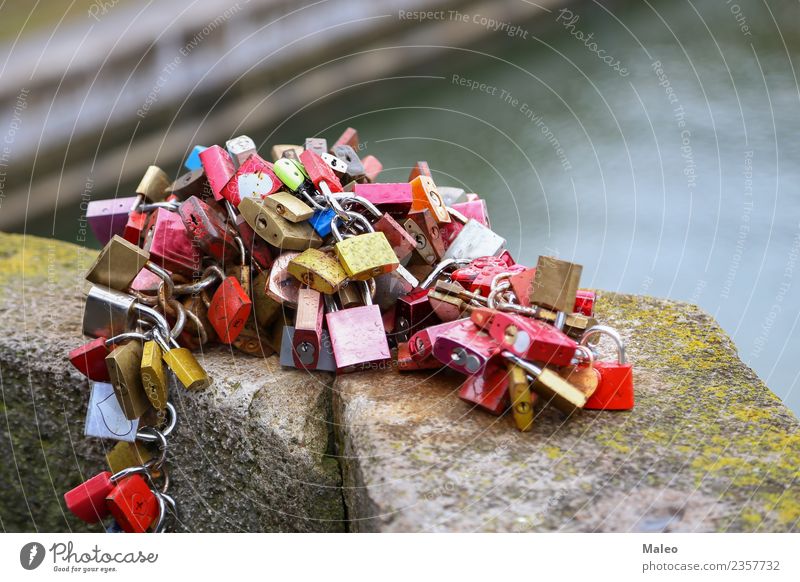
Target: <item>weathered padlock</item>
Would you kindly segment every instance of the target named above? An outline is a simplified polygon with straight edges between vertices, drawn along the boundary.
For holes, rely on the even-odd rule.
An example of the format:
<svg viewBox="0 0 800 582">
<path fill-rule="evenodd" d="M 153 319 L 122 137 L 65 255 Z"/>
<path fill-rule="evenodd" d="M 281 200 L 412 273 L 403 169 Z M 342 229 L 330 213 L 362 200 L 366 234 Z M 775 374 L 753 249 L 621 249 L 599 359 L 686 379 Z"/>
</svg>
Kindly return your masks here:
<svg viewBox="0 0 800 582">
<path fill-rule="evenodd" d="M 153 456 L 149 449 L 143 443 L 135 442 L 132 443 L 128 442 L 120 441 L 110 450 L 106 454 L 106 461 L 112 473 L 116 473 L 126 468 L 142 466 L 146 464 Z"/>
<path fill-rule="evenodd" d="M 207 374 L 190 350 L 180 347 L 170 347 L 164 339 L 158 333 L 154 333 L 154 338 L 158 343 L 162 350 L 162 355 L 164 362 L 175 375 L 180 383 L 188 390 L 192 391 L 207 388 L 210 384 L 210 380 Z"/>
<path fill-rule="evenodd" d="M 112 384 L 104 382 L 92 382 L 91 390 L 84 431 L 85 436 L 101 438 L 109 438 L 121 441 L 133 442 L 136 438 L 136 434 L 139 424 L 139 419 L 131 420 L 126 417 L 121 407 Z"/>
<path fill-rule="evenodd" d="M 151 202 L 160 202 L 166 199 L 167 195 L 166 191 L 171 183 L 167 174 L 157 166 L 151 165 L 147 169 L 136 189 L 136 194 Z"/>
<path fill-rule="evenodd" d="M 634 386 L 632 365 L 627 363 L 624 343 L 618 333 L 608 326 L 594 326 L 585 332 L 580 342 L 583 347 L 587 345 L 592 337 L 599 334 L 608 335 L 615 342 L 618 352 L 617 362 L 609 362 L 597 360 L 593 361 L 593 367 L 599 374 L 598 386 L 588 399 L 584 408 L 594 410 L 631 410 L 634 406 Z"/>
<path fill-rule="evenodd" d="M 214 197 L 210 186 L 206 178 L 204 170 L 201 168 L 194 170 L 182 175 L 170 184 L 166 191 L 169 196 L 175 196 L 182 201 L 187 199 L 191 196 L 196 196 L 202 199 L 209 199 Z"/>
<path fill-rule="evenodd" d="M 336 293 L 347 278 L 347 274 L 338 259 L 318 249 L 307 249 L 289 261 L 288 272 L 304 284 L 320 293 L 329 294 Z"/>
<path fill-rule="evenodd" d="M 253 153 L 245 159 L 221 190 L 221 196 L 238 208 L 243 198 L 252 198 L 259 201 L 277 192 L 282 188 L 282 184 L 274 172 L 272 165 L 257 154 Z"/>
<path fill-rule="evenodd" d="M 214 145 L 200 152 L 199 157 L 214 198 L 217 201 L 224 199 L 223 190 L 236 172 L 234 163 L 229 153 L 218 145 Z"/>
<path fill-rule="evenodd" d="M 153 215 L 151 228 L 145 238 L 144 249 L 150 252 L 150 260 L 164 269 L 190 277 L 201 270 L 202 258 L 199 248 L 195 245 L 184 225 L 180 215 L 163 208 L 158 208 Z"/>
<path fill-rule="evenodd" d="M 395 335 L 398 341 L 408 341 L 412 336 L 422 329 L 440 323 L 440 319 L 434 313 L 428 297 L 430 290 L 422 288 L 418 288 L 397 299 L 395 318 Z"/>
<path fill-rule="evenodd" d="M 299 291 L 297 309 L 294 329 L 290 343 L 295 367 L 303 369 L 317 369 L 321 348 L 324 305 L 320 292 L 305 288 Z"/>
<path fill-rule="evenodd" d="M 144 266 L 171 288 L 172 282 L 169 274 L 159 267 L 149 261 L 149 253 L 118 236 L 114 236 L 101 251 L 86 275 L 86 279 L 92 283 L 120 291 L 126 290 L 141 271 Z"/>
<path fill-rule="evenodd" d="M 250 156 L 257 153 L 257 149 L 254 141 L 248 135 L 241 135 L 226 141 L 226 149 L 231 158 L 237 166 L 241 166 Z"/>
<path fill-rule="evenodd" d="M 487 256 L 496 256 L 504 250 L 507 241 L 495 233 L 487 227 L 473 219 L 469 219 L 449 246 L 442 258 L 467 259 L 474 259 Z"/>
<path fill-rule="evenodd" d="M 383 211 L 400 216 L 405 216 L 410 212 L 413 201 L 411 183 L 356 183 L 353 190 L 354 194 L 367 200 Z"/>
<path fill-rule="evenodd" d="M 304 149 L 307 151 L 312 151 L 320 156 L 328 152 L 328 147 L 326 138 L 320 138 L 314 137 L 312 138 L 306 138 L 304 144 Z"/>
<path fill-rule="evenodd" d="M 425 210 L 411 212 L 403 222 L 403 226 L 415 240 L 416 244 L 416 251 L 424 263 L 433 264 L 443 259 L 445 251 L 444 245 L 441 235 L 441 230 L 428 209 Z"/>
<path fill-rule="evenodd" d="M 282 305 L 296 309 L 298 295 L 300 287 L 300 283 L 294 276 L 289 273 L 288 267 L 291 261 L 300 254 L 292 251 L 283 253 L 277 257 L 272 265 L 265 290 L 267 295 L 275 301 Z"/>
<path fill-rule="evenodd" d="M 336 361 L 338 372 L 348 371 L 356 366 L 387 360 L 391 356 L 383 325 L 380 311 L 377 305 L 372 305 L 370 295 L 366 283 L 362 282 L 365 305 L 347 309 L 337 310 L 332 296 L 325 295 L 326 305 L 330 311 L 325 315 L 333 351 Z"/>
<path fill-rule="evenodd" d="M 237 233 L 229 222 L 214 209 L 197 197 L 192 196 L 180 204 L 178 212 L 188 233 L 199 248 L 206 254 L 210 255 L 217 261 L 229 263 L 236 259 L 239 254 L 239 250 L 235 241 Z"/>
<path fill-rule="evenodd" d="M 140 371 L 142 387 L 152 407 L 160 411 L 165 410 L 168 397 L 168 378 L 163 363 L 163 353 L 160 347 L 155 340 L 147 340 L 142 347 L 142 355 L 140 363 Z"/>
<path fill-rule="evenodd" d="M 362 158 L 362 166 L 363 164 L 366 180 L 371 183 L 375 181 L 380 173 L 383 169 L 383 165 L 374 155 L 368 155 Z"/>
<path fill-rule="evenodd" d="M 106 496 L 113 490 L 115 484 L 110 481 L 112 473 L 108 471 L 103 471 L 64 494 L 64 499 L 68 510 L 79 519 L 90 524 L 99 522 L 109 515 L 109 510 L 105 500 Z"/>
<path fill-rule="evenodd" d="M 83 327 L 84 335 L 95 337 L 109 338 L 129 331 L 135 322 L 135 298 L 111 289 L 93 286 L 88 291 L 84 308 Z"/>
<path fill-rule="evenodd" d="M 382 212 L 373 204 L 369 201 L 359 196 L 355 195 L 351 197 L 345 196 L 340 198 L 340 201 L 347 204 L 357 204 L 363 208 L 367 214 L 374 218 L 374 222 L 371 222 L 373 229 L 377 232 L 382 232 L 385 236 L 400 263 L 406 265 L 417 245 L 416 239 L 409 234 L 398 222 L 387 213 Z"/>
<path fill-rule="evenodd" d="M 339 179 L 321 156 L 311 150 L 306 150 L 300 156 L 300 160 L 307 174 L 309 179 L 314 185 L 318 189 L 324 193 L 329 194 L 335 192 L 342 192 L 342 185 Z M 324 191 L 327 186 L 327 192 Z"/>
<path fill-rule="evenodd" d="M 96 239 L 104 246 L 114 235 L 123 235 L 129 216 L 135 205 L 139 203 L 140 198 L 135 196 L 102 200 L 93 200 L 88 203 L 86 211 L 86 219 Z"/>
<path fill-rule="evenodd" d="M 530 303 L 563 312 L 572 312 L 575 304 L 578 287 L 583 266 L 547 256 L 540 256 L 537 265 L 529 295 Z"/>
<path fill-rule="evenodd" d="M 259 236 L 255 232 L 246 221 L 242 215 L 236 216 L 236 226 L 245 247 L 246 251 L 256 266 L 261 269 L 269 269 L 273 262 L 272 251 L 268 244 Z"/>
<path fill-rule="evenodd" d="M 530 385 L 524 370 L 515 364 L 509 363 L 507 368 L 508 376 L 508 388 L 511 408 L 514 422 L 518 430 L 525 432 L 530 431 L 532 427 L 534 418 L 533 409 L 533 404 L 537 396 L 530 389 Z"/>
<path fill-rule="evenodd" d="M 463 382 L 459 390 L 459 398 L 469 403 L 473 404 L 494 415 L 499 416 L 508 408 L 509 400 L 509 376 L 505 368 L 498 366 L 490 366 L 481 374 L 470 376 Z"/>
<path fill-rule="evenodd" d="M 454 370 L 467 375 L 481 375 L 487 362 L 500 351 L 499 344 L 490 337 L 487 333 L 476 326 L 468 319 L 464 319 L 438 336 L 434 342 L 433 353 L 440 362 Z"/>
<path fill-rule="evenodd" d="M 348 212 L 347 215 L 367 229 L 367 233 L 345 238 L 341 234 L 338 224 L 339 216 L 333 220 L 331 226 L 335 241 L 334 249 L 339 260 L 348 276 L 352 279 L 364 281 L 397 269 L 399 265 L 399 261 L 385 235 L 380 232 L 374 232 L 368 221 L 361 215 Z"/>
<path fill-rule="evenodd" d="M 331 149 L 331 153 L 336 157 L 343 161 L 347 164 L 347 169 L 342 178 L 342 182 L 345 183 L 352 181 L 358 181 L 365 178 L 365 169 L 354 147 L 345 144 L 340 145 L 334 145 Z"/>
<path fill-rule="evenodd" d="M 113 386 L 123 412 L 129 420 L 138 419 L 149 409 L 150 403 L 142 383 L 141 370 L 142 355 L 143 351 L 142 345 L 139 341 L 133 340 L 117 346 L 109 354 L 105 359 L 108 368 L 110 380 Z"/>
<path fill-rule="evenodd" d="M 257 235 L 273 246 L 283 250 L 295 250 L 300 251 L 309 248 L 319 248 L 322 244 L 322 240 L 314 231 L 311 225 L 306 222 L 293 223 L 280 216 L 275 210 L 264 205 L 251 198 L 244 198 L 239 205 L 239 211 Z"/>
<path fill-rule="evenodd" d="M 142 476 L 138 474 L 132 474 L 119 480 L 106 497 L 106 503 L 110 512 L 123 531 L 130 533 L 142 533 L 148 530 L 158 518 L 159 506 L 156 496 L 150 489 Z"/>
<path fill-rule="evenodd" d="M 288 159 L 299 160 L 299 157 L 303 150 L 302 146 L 290 144 L 277 144 L 272 146 L 271 151 L 271 156 L 274 162 L 276 162 L 282 158 Z"/>
<path fill-rule="evenodd" d="M 437 223 L 449 223 L 451 220 L 450 216 L 441 197 L 437 191 L 435 183 L 430 177 L 421 175 L 410 181 L 412 189 L 412 211 L 429 210 Z"/>
<path fill-rule="evenodd" d="M 333 145 L 336 146 L 347 145 L 354 149 L 359 149 L 360 146 L 358 133 L 357 130 L 351 127 L 347 127 Z"/>
<path fill-rule="evenodd" d="M 566 414 L 571 414 L 576 410 L 584 407 L 587 401 L 587 397 L 585 393 L 571 384 L 556 372 L 548 368 L 542 367 L 517 356 L 509 351 L 502 351 L 501 356 L 520 367 L 533 377 L 534 381 L 532 385 L 533 390 L 537 393 L 544 404 L 552 404 Z"/>
<path fill-rule="evenodd" d="M 432 174 L 429 165 L 427 161 L 418 161 L 411 169 L 408 179 L 409 183 L 415 179 L 420 176 L 432 177 Z"/>
<path fill-rule="evenodd" d="M 262 328 L 266 328 L 276 320 L 281 311 L 281 303 L 270 297 L 267 293 L 267 289 L 270 273 L 267 271 L 261 271 L 254 280 L 252 285 L 251 294 L 253 305 L 253 311 L 257 325 Z"/>
<path fill-rule="evenodd" d="M 272 209 L 282 217 L 294 223 L 306 221 L 314 215 L 314 209 L 292 194 L 288 192 L 278 192 L 264 199 L 264 205 Z"/>
<path fill-rule="evenodd" d="M 581 390 L 589 397 L 595 392 L 599 384 L 600 378 L 600 372 L 594 368 L 594 355 L 590 348 L 583 345 L 579 345 L 576 351 L 576 357 L 577 363 L 564 367 L 559 370 L 559 374 L 573 385 Z"/>
<path fill-rule="evenodd" d="M 469 316 L 473 309 L 473 305 L 464 300 L 462 297 L 456 294 L 441 291 L 441 282 L 439 282 L 436 289 L 432 290 L 428 295 L 428 300 L 433 311 L 437 318 L 443 322 L 448 322 Z M 448 284 L 451 286 L 458 284 Z"/>
<path fill-rule="evenodd" d="M 212 297 L 208 310 L 208 319 L 218 336 L 220 342 L 230 344 L 234 342 L 243 328 L 251 312 L 252 304 L 248 294 L 243 288 L 237 277 L 229 276 L 224 279 Z"/>
<path fill-rule="evenodd" d="M 110 353 L 115 343 L 135 339 L 140 339 L 144 341 L 148 339 L 143 335 L 135 332 L 128 332 L 109 338 L 99 337 L 81 346 L 70 351 L 68 358 L 75 368 L 91 380 L 102 382 L 109 382 L 108 368 L 104 358 Z"/>
</svg>

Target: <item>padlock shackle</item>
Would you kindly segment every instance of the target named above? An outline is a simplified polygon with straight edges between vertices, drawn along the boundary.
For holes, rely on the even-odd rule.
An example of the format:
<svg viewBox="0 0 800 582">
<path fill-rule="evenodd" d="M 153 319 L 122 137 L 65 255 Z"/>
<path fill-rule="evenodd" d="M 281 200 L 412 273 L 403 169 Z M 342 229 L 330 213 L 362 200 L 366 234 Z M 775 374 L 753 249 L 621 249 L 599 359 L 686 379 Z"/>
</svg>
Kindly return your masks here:
<svg viewBox="0 0 800 582">
<path fill-rule="evenodd" d="M 152 308 L 148 306 L 137 303 L 133 303 L 133 309 L 141 315 L 145 315 L 155 322 L 156 326 L 159 327 L 166 337 L 170 337 L 170 327 L 163 315 Z"/>
<path fill-rule="evenodd" d="M 147 331 L 149 332 L 143 333 L 133 331 L 122 333 L 105 340 L 105 346 L 110 347 L 117 343 L 130 340 L 148 341 L 152 335 L 152 330 Z"/>
<path fill-rule="evenodd" d="M 347 222 L 359 222 L 366 228 L 368 233 L 375 233 L 374 229 L 367 219 L 362 215 L 358 213 L 347 211 L 344 213 L 351 219 Z M 336 220 L 343 220 L 341 216 L 338 214 L 333 217 L 330 224 L 331 226 L 331 232 L 337 242 L 342 242 L 344 239 L 340 231 Z"/>
<path fill-rule="evenodd" d="M 469 264 L 472 260 L 466 259 L 449 258 L 439 262 L 432 272 L 428 276 L 420 285 L 420 289 L 428 289 L 438 278 L 444 274 L 445 269 L 454 266 L 456 267 Z"/>
<path fill-rule="evenodd" d="M 165 209 L 172 212 L 177 212 L 179 209 L 180 203 L 176 202 L 158 201 L 160 202 L 153 202 L 147 203 L 131 209 L 131 212 L 136 211 L 145 213 L 150 212 L 154 210 L 160 209 Z"/>
<path fill-rule="evenodd" d="M 337 200 L 346 204 L 351 203 L 356 203 L 360 205 L 376 218 L 380 218 L 383 214 L 374 204 L 365 198 L 351 193 L 346 193 L 334 196 L 338 199 Z"/>
<path fill-rule="evenodd" d="M 582 354 L 584 359 L 584 363 L 588 363 L 589 366 L 592 367 L 594 363 L 595 358 L 593 352 L 588 346 L 579 344 L 576 348 L 576 354 L 578 353 Z"/>
<path fill-rule="evenodd" d="M 171 403 L 167 402 L 165 408 L 168 414 L 167 415 L 168 419 L 166 427 L 158 432 L 165 437 L 168 437 L 173 431 L 177 422 L 177 414 L 175 408 Z M 143 427 L 142 431 L 138 431 L 136 437 L 139 440 L 150 443 L 157 442 L 159 437 L 151 435 L 146 432 L 141 432 L 145 430 Z"/>
<path fill-rule="evenodd" d="M 145 268 L 157 276 L 162 280 L 165 287 L 166 295 L 168 298 L 173 296 L 175 292 L 175 285 L 169 273 L 157 264 L 150 260 L 145 261 L 144 269 Z"/>
<path fill-rule="evenodd" d="M 533 363 L 518 356 L 509 351 L 503 350 L 500 355 L 521 368 L 536 378 L 543 373 L 543 369 L 537 366 Z"/>
<path fill-rule="evenodd" d="M 601 325 L 595 325 L 584 332 L 579 340 L 579 344 L 584 346 L 587 345 L 590 338 L 596 335 L 607 335 L 614 341 L 618 349 L 618 363 L 624 366 L 627 362 L 625 344 L 621 337 L 615 329 L 609 326 Z"/>
</svg>

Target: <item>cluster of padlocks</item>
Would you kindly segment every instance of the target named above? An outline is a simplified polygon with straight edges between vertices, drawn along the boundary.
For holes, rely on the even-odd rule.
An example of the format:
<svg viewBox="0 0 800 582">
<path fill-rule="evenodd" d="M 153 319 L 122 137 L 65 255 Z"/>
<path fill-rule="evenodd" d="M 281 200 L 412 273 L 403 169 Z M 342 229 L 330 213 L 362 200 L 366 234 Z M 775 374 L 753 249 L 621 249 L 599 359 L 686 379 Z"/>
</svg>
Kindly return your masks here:
<svg viewBox="0 0 800 582">
<path fill-rule="evenodd" d="M 89 282 L 82 331 L 94 340 L 70 352 L 70 362 L 92 382 L 85 435 L 120 441 L 106 454 L 109 468 L 64 495 L 67 506 L 79 518 L 92 524 L 113 516 L 111 531 L 162 531 L 175 508 L 165 463 L 169 438 L 178 417 L 168 398 L 178 384 L 191 391 L 209 386 L 209 378 L 191 351 L 211 342 L 230 345 L 246 353 L 265 357 L 278 352 L 282 366 L 341 373 L 391 363 L 402 372 L 449 368 L 467 376 L 458 393 L 462 399 L 497 416 L 509 411 L 518 430 L 531 430 L 535 404 L 551 404 L 568 414 L 578 409 L 630 409 L 633 405 L 633 381 L 619 334 L 594 320 L 595 292 L 578 289 L 581 266 L 551 257 L 541 257 L 533 268 L 514 263 L 503 238 L 491 230 L 485 201 L 456 187 L 437 187 L 426 162 L 416 162 L 406 183 L 377 183 L 382 164 L 372 155 L 360 158 L 357 132 L 349 127 L 330 149 L 325 139 L 308 138 L 303 145 L 272 146 L 272 163 L 260 157 L 252 140 L 242 135 L 222 146 L 195 147 L 185 164 L 189 172 L 172 182 L 156 165 L 148 168 L 133 197 L 90 202 L 86 217 L 104 247 L 86 277 Z M 592 347 L 601 333 L 612 337 L 619 349 L 618 362 L 596 361 Z"/>
</svg>

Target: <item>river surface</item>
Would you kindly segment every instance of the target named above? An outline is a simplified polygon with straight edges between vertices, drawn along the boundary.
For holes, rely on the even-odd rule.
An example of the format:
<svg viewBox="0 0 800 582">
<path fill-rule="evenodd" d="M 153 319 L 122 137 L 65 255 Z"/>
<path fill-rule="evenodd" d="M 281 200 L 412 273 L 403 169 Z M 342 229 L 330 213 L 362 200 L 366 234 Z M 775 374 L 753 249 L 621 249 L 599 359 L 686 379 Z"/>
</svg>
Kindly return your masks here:
<svg viewBox="0 0 800 582">
<path fill-rule="evenodd" d="M 521 23 L 522 31 L 510 38 L 499 31 L 480 47 L 465 49 L 441 47 L 427 64 L 393 77 L 347 88 L 320 88 L 320 95 L 336 91 L 312 104 L 298 104 L 298 113 L 280 124 L 249 133 L 265 143 L 290 142 L 314 133 L 333 138 L 348 124 L 358 128 L 367 153 L 376 155 L 387 165 L 382 181 L 407 179 L 408 166 L 420 158 L 429 161 L 437 184 L 463 187 L 488 199 L 493 227 L 507 238 L 512 252 L 519 262 L 533 264 L 539 254 L 552 254 L 584 265 L 582 285 L 615 291 L 647 294 L 695 303 L 716 317 L 738 346 L 741 356 L 796 413 L 800 412 L 798 318 L 800 314 L 800 98 L 797 81 L 799 10 L 796 2 L 737 3 L 720 0 L 696 2 L 616 2 L 605 8 L 589 2 L 571 5 L 572 15 L 555 11 L 532 23 Z M 386 50 L 399 60 L 419 47 L 397 47 Z M 429 45 L 447 44 L 431 37 Z"/>
</svg>

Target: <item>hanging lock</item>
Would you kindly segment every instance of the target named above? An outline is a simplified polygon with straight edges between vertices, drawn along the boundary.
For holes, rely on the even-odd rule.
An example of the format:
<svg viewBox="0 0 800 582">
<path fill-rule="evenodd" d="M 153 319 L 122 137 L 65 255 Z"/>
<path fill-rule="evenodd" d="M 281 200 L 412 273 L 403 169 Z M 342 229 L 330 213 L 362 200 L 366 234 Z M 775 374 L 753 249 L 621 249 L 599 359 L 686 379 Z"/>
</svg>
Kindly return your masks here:
<svg viewBox="0 0 800 582">
<path fill-rule="evenodd" d="M 282 184 L 274 172 L 272 164 L 260 157 L 256 152 L 246 158 L 224 186 L 221 191 L 221 196 L 230 202 L 233 206 L 238 207 L 243 199 L 250 198 L 260 201 L 282 189 Z"/>
<path fill-rule="evenodd" d="M 160 313 L 147 306 L 137 303 L 135 298 L 115 290 L 97 286 L 92 286 L 87 293 L 83 319 L 83 333 L 87 336 L 109 338 L 132 330 L 138 316 L 143 315 L 156 323 L 164 333 L 168 333 L 168 326 L 166 321 Z"/>
<path fill-rule="evenodd" d="M 163 363 L 163 352 L 161 348 L 155 340 L 149 340 L 144 343 L 142 350 L 142 356 L 140 362 L 140 373 L 142 386 L 151 406 L 158 411 L 164 411 L 167 405 L 169 385 L 167 375 Z"/>
<path fill-rule="evenodd" d="M 364 167 L 365 176 L 366 180 L 370 183 L 374 182 L 383 169 L 383 165 L 374 155 L 368 155 L 361 159 Z"/>
<path fill-rule="evenodd" d="M 295 367 L 303 369 L 317 369 L 321 350 L 324 304 L 320 293 L 312 289 L 300 289 L 298 296 L 298 305 L 292 337 L 289 343 Z"/>
<path fill-rule="evenodd" d="M 272 146 L 271 151 L 271 155 L 273 162 L 277 162 L 283 159 L 299 160 L 299 156 L 303 150 L 302 146 L 290 144 L 277 144 Z"/>
<path fill-rule="evenodd" d="M 342 184 L 332 169 L 326 162 L 324 158 L 312 151 L 306 150 L 300 156 L 299 161 L 302 164 L 308 178 L 315 187 L 326 195 L 336 192 L 342 192 Z"/>
<path fill-rule="evenodd" d="M 150 260 L 169 271 L 191 277 L 201 270 L 202 257 L 198 248 L 190 237 L 179 214 L 170 211 L 164 208 L 157 208 L 151 218 L 151 225 L 145 238 L 144 249 L 150 253 Z"/>
<path fill-rule="evenodd" d="M 112 473 L 108 471 L 103 471 L 64 494 L 64 499 L 67 509 L 79 519 L 89 524 L 98 523 L 109 515 L 109 510 L 105 500 L 106 496 L 111 492 L 115 485 L 111 480 Z"/>
<path fill-rule="evenodd" d="M 345 162 L 348 167 L 342 178 L 342 183 L 347 183 L 353 181 L 359 181 L 365 179 L 365 169 L 354 147 L 345 144 L 333 145 L 331 153 L 337 158 Z"/>
<path fill-rule="evenodd" d="M 314 209 L 292 194 L 287 192 L 278 192 L 264 199 L 264 205 L 272 209 L 279 215 L 289 221 L 294 223 L 306 221 L 314 215 Z"/>
<path fill-rule="evenodd" d="M 634 406 L 634 386 L 632 365 L 627 363 L 624 342 L 617 332 L 611 327 L 598 325 L 588 329 L 581 338 L 580 342 L 581 346 L 587 346 L 592 337 L 596 335 L 609 335 L 616 345 L 618 353 L 617 362 L 610 362 L 595 360 L 593 364 L 594 370 L 600 375 L 596 389 L 587 400 L 585 408 L 593 410 L 631 410 Z"/>
<path fill-rule="evenodd" d="M 352 370 L 356 366 L 385 360 L 391 357 L 379 308 L 372 304 L 368 286 L 362 281 L 364 306 L 338 310 L 332 297 L 326 294 L 325 301 L 329 311 L 325 316 L 338 371 L 342 372 Z"/>
<path fill-rule="evenodd" d="M 241 253 L 235 241 L 237 233 L 231 224 L 207 204 L 195 196 L 191 196 L 180 205 L 178 212 L 188 233 L 204 253 L 209 255 L 219 262 L 230 263 Z"/>
<path fill-rule="evenodd" d="M 150 407 L 150 402 L 142 382 L 141 367 L 143 351 L 142 342 L 134 340 L 118 345 L 105 358 L 110 380 L 124 415 L 127 419 L 132 420 L 140 418 Z"/>
<path fill-rule="evenodd" d="M 326 154 L 328 151 L 327 140 L 324 138 L 320 138 L 315 137 L 311 138 L 306 138 L 304 144 L 304 150 L 308 151 L 312 151 L 318 155 Z"/>
<path fill-rule="evenodd" d="M 226 149 L 229 155 L 234 162 L 236 166 L 240 166 L 252 155 L 257 153 L 256 143 L 247 135 L 241 135 L 226 141 Z"/>
<path fill-rule="evenodd" d="M 559 370 L 559 374 L 573 385 L 581 390 L 590 398 L 597 388 L 600 380 L 600 372 L 594 368 L 594 355 L 590 348 L 584 345 L 578 345 L 576 352 L 577 363 L 564 367 Z M 584 408 L 588 408 L 589 400 L 587 404 Z"/>
<path fill-rule="evenodd" d="M 406 216 L 411 210 L 413 201 L 411 184 L 407 183 L 356 183 L 353 191 L 354 195 L 366 199 L 377 207 L 386 212 L 399 216 Z"/>
<path fill-rule="evenodd" d="M 316 249 L 307 249 L 289 261 L 288 272 L 302 283 L 321 293 L 332 294 L 337 292 L 347 278 L 347 274 L 338 259 L 323 251 Z"/>
<path fill-rule="evenodd" d="M 180 383 L 188 390 L 193 391 L 203 389 L 209 386 L 211 382 L 207 374 L 190 350 L 186 348 L 179 347 L 174 340 L 170 340 L 176 347 L 170 347 L 165 339 L 156 331 L 154 338 L 162 350 L 162 357 L 164 362 L 175 375 Z"/>
<path fill-rule="evenodd" d="M 99 337 L 81 346 L 70 351 L 68 358 L 75 368 L 89 379 L 100 382 L 109 382 L 108 368 L 104 358 L 110 353 L 115 344 L 134 339 L 147 340 L 147 336 L 136 332 L 127 332 L 108 339 Z"/>
<path fill-rule="evenodd" d="M 157 166 L 151 165 L 147 169 L 135 191 L 137 195 L 145 199 L 150 202 L 160 202 L 166 199 L 168 193 L 166 192 L 170 185 L 170 180 L 167 174 Z"/>
<path fill-rule="evenodd" d="M 409 234 L 397 221 L 388 214 L 382 212 L 373 204 L 369 201 L 356 195 L 352 196 L 343 196 L 339 198 L 339 202 L 350 205 L 354 203 L 359 205 L 364 208 L 366 212 L 376 219 L 371 223 L 373 228 L 377 232 L 382 232 L 385 236 L 397 258 L 401 264 L 406 264 L 417 246 L 416 239 Z"/>
<path fill-rule="evenodd" d="M 475 405 L 496 416 L 500 416 L 509 406 L 509 374 L 503 366 L 489 366 L 483 373 L 466 378 L 462 384 L 458 394 L 459 398 L 471 404 Z"/>
<path fill-rule="evenodd" d="M 272 299 L 282 305 L 292 308 L 296 308 L 298 295 L 300 287 L 300 283 L 288 270 L 289 264 L 301 253 L 295 252 L 284 252 L 276 258 L 271 268 L 265 290 L 267 295 Z"/>
<path fill-rule="evenodd" d="M 507 363 L 508 383 L 508 389 L 511 409 L 515 426 L 522 432 L 530 431 L 533 425 L 534 417 L 533 407 L 538 396 L 530 390 L 530 385 L 525 371 L 520 367 L 512 363 Z"/>
<path fill-rule="evenodd" d="M 263 239 L 270 244 L 280 249 L 301 251 L 307 248 L 317 248 L 322 246 L 322 240 L 314 231 L 311 225 L 307 222 L 292 223 L 284 218 L 275 210 L 251 198 L 245 198 L 240 203 L 239 210 L 249 226 Z"/>
<path fill-rule="evenodd" d="M 183 201 L 192 196 L 196 196 L 201 199 L 206 200 L 214 197 L 204 171 L 202 167 L 183 174 L 170 184 L 166 191 L 168 196 L 175 196 L 179 200 Z"/>
<path fill-rule="evenodd" d="M 130 533 L 142 533 L 150 529 L 159 516 L 159 501 L 143 477 L 135 472 L 140 468 L 124 469 L 110 478 L 114 486 L 105 499 L 109 512 L 123 531 Z"/>
<path fill-rule="evenodd" d="M 213 295 L 208 310 L 207 317 L 218 336 L 220 342 L 230 344 L 234 342 L 244 327 L 251 312 L 252 304 L 248 294 L 243 288 L 239 280 L 232 275 L 224 279 Z"/>
<path fill-rule="evenodd" d="M 412 211 L 429 210 L 437 223 L 449 223 L 451 220 L 450 216 L 432 178 L 428 176 L 424 176 L 420 175 L 410 181 L 412 192 Z"/>
<path fill-rule="evenodd" d="M 443 333 L 452 328 L 460 324 L 456 320 L 443 323 L 429 326 L 422 329 L 413 334 L 408 341 L 408 348 L 410 357 L 415 361 L 419 369 L 437 369 L 444 366 L 433 354 L 433 347 L 437 338 Z"/>
<path fill-rule="evenodd" d="M 86 219 L 96 239 L 104 246 L 114 235 L 123 235 L 130 214 L 141 199 L 135 196 L 102 200 L 93 200 L 88 203 L 86 211 Z"/>
<path fill-rule="evenodd" d="M 128 419 L 122 409 L 112 384 L 104 382 L 92 382 L 89 402 L 84 431 L 85 436 L 131 442 L 135 441 L 140 419 Z"/>
<path fill-rule="evenodd" d="M 360 214 L 347 212 L 348 216 L 367 230 L 366 234 L 358 234 L 349 238 L 343 238 L 338 226 L 339 217 L 334 218 L 331 224 L 332 233 L 336 241 L 334 249 L 338 258 L 349 278 L 356 280 L 365 281 L 382 274 L 396 270 L 400 263 L 385 235 L 380 232 L 375 232 L 367 220 Z"/>
</svg>

